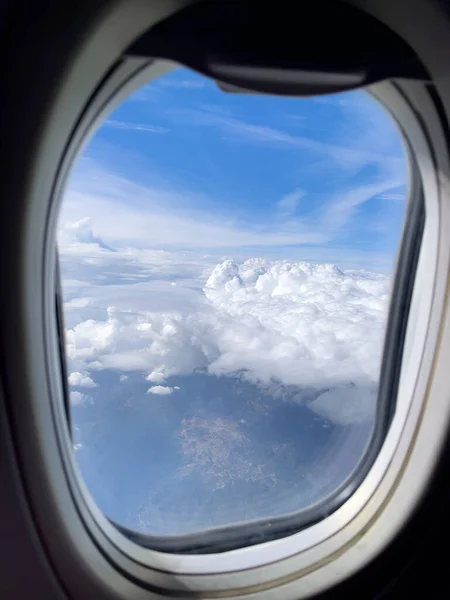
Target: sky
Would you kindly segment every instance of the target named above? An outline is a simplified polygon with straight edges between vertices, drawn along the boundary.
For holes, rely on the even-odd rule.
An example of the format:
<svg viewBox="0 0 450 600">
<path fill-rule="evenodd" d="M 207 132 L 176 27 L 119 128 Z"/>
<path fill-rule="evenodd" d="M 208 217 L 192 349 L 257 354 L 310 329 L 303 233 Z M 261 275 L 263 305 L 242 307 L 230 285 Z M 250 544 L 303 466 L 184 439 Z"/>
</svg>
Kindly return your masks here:
<svg viewBox="0 0 450 600">
<path fill-rule="evenodd" d="M 63 221 L 74 222 L 89 215 L 94 231 L 108 244 L 220 253 L 235 258 L 251 255 L 335 263 L 344 268 L 363 268 L 389 273 L 392 269 L 404 212 L 407 176 L 407 165 L 402 141 L 396 126 L 383 108 L 365 92 L 359 91 L 309 99 L 278 98 L 273 96 L 224 94 L 210 80 L 179 68 L 139 90 L 119 106 L 96 133 L 74 169 L 62 214 Z"/>
<path fill-rule="evenodd" d="M 77 462 L 95 500 L 111 519 L 144 533 L 170 535 L 298 510 L 327 495 L 354 470 L 369 441 L 375 413 L 383 343 L 394 268 L 406 205 L 408 174 L 406 155 L 399 131 L 385 109 L 364 91 L 301 99 L 223 93 L 212 82 L 186 69 L 176 69 L 137 91 L 120 105 L 95 132 L 76 161 L 63 198 L 58 233 L 64 301 L 67 357 Z"/>
</svg>

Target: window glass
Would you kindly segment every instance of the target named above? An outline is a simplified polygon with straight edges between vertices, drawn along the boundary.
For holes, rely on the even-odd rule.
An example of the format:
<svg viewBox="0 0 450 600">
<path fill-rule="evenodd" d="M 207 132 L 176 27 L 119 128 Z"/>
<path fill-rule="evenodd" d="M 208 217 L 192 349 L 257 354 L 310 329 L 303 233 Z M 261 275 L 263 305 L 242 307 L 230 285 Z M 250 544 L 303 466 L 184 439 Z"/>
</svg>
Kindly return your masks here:
<svg viewBox="0 0 450 600">
<path fill-rule="evenodd" d="M 407 160 L 401 137 L 388 112 L 364 91 L 306 99 L 222 93 L 213 82 L 184 69 L 177 69 L 134 93 L 104 122 L 75 164 L 63 199 L 58 230 L 75 457 L 90 492 L 101 510 L 116 523 L 147 535 L 176 535 L 295 512 L 326 498 L 356 469 L 371 439 L 376 410 L 381 358 L 393 274 L 406 204 Z"/>
</svg>

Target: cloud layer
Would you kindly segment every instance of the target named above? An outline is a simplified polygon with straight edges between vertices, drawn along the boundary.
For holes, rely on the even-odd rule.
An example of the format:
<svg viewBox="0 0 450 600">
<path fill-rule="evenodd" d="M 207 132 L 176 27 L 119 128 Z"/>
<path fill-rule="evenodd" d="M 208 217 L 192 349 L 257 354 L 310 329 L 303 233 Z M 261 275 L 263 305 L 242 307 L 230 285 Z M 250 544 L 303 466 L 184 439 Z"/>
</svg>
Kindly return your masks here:
<svg viewBox="0 0 450 600">
<path fill-rule="evenodd" d="M 303 262 L 269 261 L 259 258 L 252 258 L 240 263 L 229 260 L 219 262 L 202 282 L 199 274 L 197 290 L 192 290 L 188 305 L 182 306 L 182 294 L 177 302 L 170 302 L 169 297 L 184 291 L 183 285 L 167 285 L 158 292 L 167 301 L 147 301 L 148 309 L 143 306 L 124 308 L 115 306 L 109 293 L 109 305 L 96 311 L 99 318 L 85 318 L 66 331 L 66 338 L 72 385 L 88 387 L 94 385 L 94 371 L 113 368 L 122 372 L 140 371 L 152 385 L 148 394 L 171 394 L 174 390 L 167 381 L 172 375 L 189 374 L 199 369 L 218 376 L 238 376 L 277 393 L 287 386 L 298 388 L 297 401 L 304 402 L 307 396 L 313 410 L 337 423 L 346 424 L 370 419 L 374 410 L 390 284 L 389 277 L 365 271 L 341 270 L 332 265 Z M 121 260 L 120 253 L 104 250 L 97 244 L 97 261 L 112 259 Z M 145 255 L 136 253 L 132 259 L 129 254 L 123 261 L 125 267 L 137 259 L 145 263 Z M 80 298 L 76 310 L 84 310 Z M 100 287 L 93 290 L 87 290 L 92 297 Z M 72 299 L 66 308 L 74 310 Z M 93 247 L 91 242 L 79 245 Z M 81 403 L 77 395 L 73 402 Z"/>
</svg>

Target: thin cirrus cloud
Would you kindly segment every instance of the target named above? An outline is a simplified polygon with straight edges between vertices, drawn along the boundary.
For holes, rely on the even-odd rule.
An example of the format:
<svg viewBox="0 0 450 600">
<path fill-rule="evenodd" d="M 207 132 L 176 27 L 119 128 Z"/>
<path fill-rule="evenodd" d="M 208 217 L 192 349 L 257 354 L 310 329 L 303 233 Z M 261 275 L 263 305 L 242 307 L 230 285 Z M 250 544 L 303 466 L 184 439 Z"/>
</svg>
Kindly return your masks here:
<svg viewBox="0 0 450 600">
<path fill-rule="evenodd" d="M 104 126 L 117 129 L 139 131 L 158 134 L 162 134 L 167 132 L 169 130 L 167 128 L 155 125 L 136 123 L 114 120 L 107 120 L 104 124 Z"/>
<path fill-rule="evenodd" d="M 60 235 L 70 237 L 70 223 L 76 223 L 79 236 L 80 223 L 89 215 L 90 242 L 96 242 L 92 230 L 108 245 L 171 250 L 201 250 L 243 256 L 257 247 L 257 255 L 279 257 L 290 252 L 301 258 L 320 261 L 338 258 L 343 266 L 355 265 L 362 256 L 359 248 L 342 246 L 351 233 L 352 221 L 374 197 L 389 201 L 369 221 L 359 222 L 359 229 L 370 226 L 375 232 L 377 219 L 384 228 L 387 215 L 391 215 L 389 203 L 403 197 L 397 190 L 405 182 L 405 160 L 399 151 L 399 136 L 389 119 L 372 101 L 367 102 L 354 95 L 348 96 L 345 103 L 339 103 L 337 98 L 329 100 L 342 107 L 342 113 L 327 139 L 316 134 L 314 118 L 312 126 L 305 117 L 302 132 L 286 130 L 274 125 L 284 121 L 265 119 L 257 112 L 238 117 L 236 104 L 218 91 L 215 97 L 205 92 L 205 101 L 196 108 L 187 108 L 164 102 L 152 114 L 151 123 L 110 119 L 105 126 L 120 131 L 133 130 L 157 134 L 166 133 L 164 144 L 166 149 L 172 144 L 170 136 L 180 122 L 196 128 L 207 129 L 200 139 L 214 141 L 215 152 L 234 154 L 225 144 L 235 142 L 277 149 L 289 149 L 306 157 L 295 178 L 288 172 L 289 188 L 270 162 L 273 155 L 262 155 L 261 173 L 267 175 L 270 187 L 279 177 L 281 192 L 276 200 L 276 187 L 266 198 L 265 177 L 251 194 L 245 192 L 247 181 L 235 190 L 248 204 L 243 212 L 235 201 L 236 210 L 229 208 L 221 172 L 217 181 L 214 176 L 214 153 L 207 157 L 211 164 L 199 160 L 199 172 L 186 180 L 175 180 L 170 171 L 174 158 L 169 156 L 168 166 L 157 162 L 159 154 L 146 147 L 146 136 L 135 136 L 127 141 L 137 156 L 150 152 L 155 163 L 133 162 L 133 181 L 128 177 L 126 169 L 120 174 L 122 161 L 115 165 L 108 147 L 101 157 L 102 163 L 81 159 L 64 199 Z M 390 260 L 380 246 L 362 258 L 363 266 L 388 271 Z M 174 77 L 157 81 L 159 87 L 202 88 L 205 81 Z M 195 145 L 189 129 L 179 128 L 176 139 L 192 143 L 192 153 L 195 157 Z M 267 210 L 259 211 L 258 195 L 267 205 Z M 140 167 L 144 172 L 140 183 L 134 178 Z M 326 192 L 317 189 L 317 182 L 326 184 Z M 196 185 L 206 179 L 209 186 Z M 138 112 L 142 121 L 145 112 Z"/>
<path fill-rule="evenodd" d="M 110 241 L 146 247 L 227 248 L 258 246 L 264 247 L 303 244 L 322 244 L 328 241 L 327 234 L 311 228 L 308 223 L 297 220 L 292 228 L 287 222 L 275 226 L 272 222 L 239 220 L 228 214 L 218 214 L 217 210 L 195 209 L 200 200 L 193 192 L 146 187 L 94 167 L 90 174 L 85 171 L 81 177 L 82 185 L 77 189 L 77 181 L 73 181 L 65 197 L 61 217 L 63 234 L 69 230 L 62 224 L 80 222 L 88 213 L 96 231 L 106 243 Z M 134 198 L 131 205 L 129 198 Z"/>
<path fill-rule="evenodd" d="M 330 233 L 341 230 L 351 219 L 357 208 L 375 197 L 378 197 L 392 200 L 398 198 L 401 194 L 391 194 L 385 193 L 389 190 L 400 187 L 403 183 L 403 179 L 399 177 L 395 179 L 386 179 L 376 183 L 362 185 L 354 189 L 350 189 L 343 193 L 333 195 L 329 198 L 325 207 L 320 214 L 320 220 L 324 229 Z"/>
<path fill-rule="evenodd" d="M 213 128 L 219 131 L 225 141 L 242 143 L 266 147 L 308 152 L 308 163 L 299 169 L 299 176 L 305 175 L 316 180 L 332 180 L 337 177 L 336 192 L 328 193 L 323 206 L 316 210 L 308 222 L 310 229 L 324 234 L 324 244 L 338 238 L 340 230 L 345 230 L 359 208 L 376 196 L 385 200 L 401 200 L 405 195 L 393 192 L 404 184 L 407 178 L 405 157 L 399 144 L 400 137 L 390 121 L 379 109 L 373 110 L 372 103 L 348 100 L 333 143 L 320 141 L 306 135 L 296 135 L 275 127 L 250 122 L 232 115 L 209 109 L 180 109 L 171 113 L 171 117 L 202 127 Z M 277 217 L 289 220 L 294 214 L 300 198 L 297 190 L 293 190 L 277 203 Z M 364 176 L 371 170 L 375 173 L 371 176 Z"/>
<path fill-rule="evenodd" d="M 290 217 L 295 213 L 300 200 L 305 194 L 305 192 L 299 189 L 296 189 L 291 192 L 285 195 L 279 200 L 277 201 L 276 206 L 277 211 L 280 218 L 286 218 Z"/>
<path fill-rule="evenodd" d="M 403 201 L 405 196 L 403 195 L 405 194 L 397 193 L 384 193 L 379 195 L 380 200 L 381 199 L 390 200 L 394 200 Z"/>
<path fill-rule="evenodd" d="M 382 136 L 397 139 L 398 135 L 393 134 L 392 127 L 384 123 L 382 130 L 368 132 L 361 126 L 362 132 L 360 136 L 354 135 L 350 137 L 346 132 L 342 137 L 341 143 L 332 143 L 319 141 L 307 135 L 295 135 L 276 127 L 255 123 L 230 115 L 220 113 L 206 108 L 200 109 L 185 108 L 166 110 L 166 115 L 175 122 L 180 121 L 198 126 L 218 128 L 226 140 L 259 145 L 268 145 L 272 147 L 296 150 L 305 150 L 334 161 L 336 165 L 353 173 L 357 170 L 372 164 L 392 170 L 404 170 L 404 158 L 399 156 L 386 154 L 385 150 L 388 143 Z M 384 116 L 384 122 L 388 121 Z"/>
<path fill-rule="evenodd" d="M 65 196 L 61 218 L 60 235 L 70 235 L 71 224 L 80 222 L 90 214 L 90 224 L 106 244 L 111 242 L 126 245 L 151 248 L 224 249 L 252 247 L 271 248 L 287 246 L 325 246 L 331 244 L 351 219 L 357 208 L 376 196 L 391 191 L 403 183 L 401 178 L 385 178 L 375 183 L 351 187 L 328 197 L 324 205 L 307 216 L 297 216 L 296 211 L 305 192 L 296 189 L 281 198 L 274 207 L 274 220 L 258 220 L 257 214 L 251 222 L 214 210 L 214 201 L 211 209 L 194 208 L 204 200 L 191 191 L 159 188 L 140 185 L 91 165 L 90 172 L 84 171 L 80 178 L 81 186 L 75 180 Z"/>
<path fill-rule="evenodd" d="M 342 105 L 335 99 L 331 100 L 342 107 L 341 117 L 334 123 L 328 138 L 318 135 L 314 119 L 311 126 L 306 118 L 302 134 L 275 126 L 273 118 L 265 119 L 257 112 L 237 117 L 236 103 L 218 91 L 214 99 L 204 80 L 174 76 L 157 81 L 158 88 L 205 88 L 205 101 L 196 105 L 184 99 L 189 93 L 174 102 L 162 102 L 156 111 L 152 109 L 152 123 L 109 119 L 105 127 L 124 131 L 129 130 L 168 135 L 164 140 L 164 148 L 170 147 L 170 134 L 177 130 L 175 156 L 181 140 L 192 145 L 192 156 L 196 152 L 195 143 L 214 142 L 220 156 L 233 151 L 224 147 L 228 143 L 248 144 L 275 149 L 281 148 L 303 157 L 298 164 L 297 182 L 288 173 L 291 187 L 272 204 L 272 212 L 259 212 L 254 198 L 242 212 L 232 214 L 221 182 L 223 177 L 214 161 L 215 153 L 199 154 L 199 172 L 177 183 L 169 171 L 175 158 L 161 163 L 153 147 L 147 149 L 144 135 L 128 143 L 136 145 L 136 157 L 151 152 L 152 163 L 141 162 L 145 184 L 129 180 L 125 169 L 124 176 L 119 176 L 122 160 L 114 167 L 109 150 L 102 155 L 103 166 L 94 163 L 87 168 L 79 168 L 64 201 L 63 223 L 78 222 L 89 214 L 94 229 L 106 243 L 159 248 L 192 248 L 230 249 L 254 247 L 269 248 L 292 246 L 331 246 L 352 220 L 359 209 L 375 196 L 385 200 L 396 200 L 396 189 L 405 182 L 405 161 L 398 151 L 399 136 L 389 119 L 372 101 L 361 100 L 360 95 L 350 95 Z M 261 173 L 267 173 L 269 185 L 281 175 L 263 161 L 272 159 L 262 156 Z M 207 130 L 198 142 L 198 133 L 192 139 L 190 129 L 176 128 L 180 124 Z M 316 182 L 324 182 L 327 191 L 321 195 Z M 314 196 L 301 200 L 310 194 L 309 184 L 314 187 Z M 139 160 L 133 162 L 133 172 L 138 171 Z M 264 181 L 261 177 L 261 195 L 265 194 Z M 209 186 L 196 185 L 207 179 Z M 242 190 L 246 189 L 247 181 L 242 181 Z"/>
<path fill-rule="evenodd" d="M 162 78 L 158 83 L 159 86 L 169 88 L 196 89 L 201 89 L 205 87 L 206 82 L 202 80 L 178 79 L 168 79 Z"/>
</svg>

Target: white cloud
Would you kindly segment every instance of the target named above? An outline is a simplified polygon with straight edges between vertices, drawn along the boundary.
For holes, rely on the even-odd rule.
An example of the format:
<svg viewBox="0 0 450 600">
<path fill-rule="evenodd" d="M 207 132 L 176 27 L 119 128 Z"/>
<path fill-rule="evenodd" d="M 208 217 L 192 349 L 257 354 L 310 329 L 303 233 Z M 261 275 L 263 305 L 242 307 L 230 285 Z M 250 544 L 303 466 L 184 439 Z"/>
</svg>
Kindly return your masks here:
<svg viewBox="0 0 450 600">
<path fill-rule="evenodd" d="M 68 378 L 69 383 L 71 386 L 92 388 L 97 387 L 97 384 L 88 376 L 79 372 L 72 372 Z"/>
<path fill-rule="evenodd" d="M 368 388 L 360 387 L 351 387 L 347 386 L 326 391 L 313 400 L 309 405 L 310 408 L 322 416 L 342 425 L 347 425 L 355 423 L 361 423 L 373 416 L 376 404 L 376 388 L 372 386 Z"/>
<path fill-rule="evenodd" d="M 219 263 L 210 273 L 201 290 L 193 291 L 190 302 L 171 305 L 169 298 L 183 287 L 166 287 L 160 291 L 164 302 L 152 304 L 147 295 L 146 306 L 135 309 L 130 295 L 127 311 L 110 305 L 96 313 L 105 316 L 85 319 L 66 330 L 67 352 L 71 369 L 80 372 L 109 368 L 125 371 L 145 371 L 152 386 L 148 393 L 172 393 L 175 388 L 164 385 L 171 375 L 187 375 L 200 368 L 214 375 L 238 375 L 263 387 L 292 386 L 298 388 L 297 401 L 305 402 L 304 390 L 316 390 L 316 396 L 310 404 L 312 410 L 339 423 L 361 422 L 371 416 L 375 401 L 390 286 L 389 277 L 364 271 L 342 271 L 333 265 L 302 262 L 271 261 L 255 258 L 239 263 L 228 260 Z M 106 285 L 110 300 L 115 296 Z"/>
<path fill-rule="evenodd" d="M 398 174 L 396 179 L 382 179 L 376 183 L 372 184 L 362 185 L 333 195 L 329 198 L 325 208 L 321 213 L 319 217 L 324 228 L 331 236 L 333 231 L 341 229 L 351 218 L 358 207 L 375 197 L 401 185 L 402 181 L 401 174 Z"/>
<path fill-rule="evenodd" d="M 178 79 L 162 78 L 157 84 L 163 87 L 177 88 L 192 89 L 199 89 L 203 88 L 206 84 L 206 80 L 196 80 L 184 79 L 182 80 Z"/>
<path fill-rule="evenodd" d="M 277 147 L 300 148 L 308 149 L 314 151 L 323 152 L 329 147 L 326 145 L 303 136 L 297 136 L 283 130 L 273 127 L 245 121 L 225 112 L 215 110 L 211 110 L 204 106 L 203 109 L 178 109 L 168 111 L 166 115 L 177 121 L 180 120 L 184 122 L 188 122 L 197 126 L 214 127 L 219 128 L 228 139 L 233 140 L 256 144 L 266 144 Z"/>
<path fill-rule="evenodd" d="M 399 193 L 384 193 L 378 196 L 380 199 L 393 200 L 397 200 L 401 201 L 405 199 L 405 194 Z"/>
<path fill-rule="evenodd" d="M 82 243 L 85 247 L 90 246 L 99 247 L 106 250 L 111 250 L 93 231 L 92 221 L 90 217 L 85 217 L 74 222 L 66 223 L 64 227 L 58 229 L 58 238 L 59 244 L 65 247 L 70 246 L 80 246 Z"/>
<path fill-rule="evenodd" d="M 74 235 L 84 242 L 97 243 L 102 240 L 102 247 L 112 246 L 151 248 L 213 249 L 261 248 L 267 251 L 285 246 L 302 246 L 305 251 L 315 250 L 304 257 L 320 261 L 320 250 L 340 239 L 339 234 L 363 204 L 375 197 L 393 200 L 402 198 L 397 189 L 406 182 L 406 161 L 401 149 L 400 137 L 391 120 L 375 102 L 359 94 L 348 98 L 328 137 L 329 142 L 318 141 L 315 129 L 300 136 L 273 126 L 247 122 L 227 112 L 227 107 L 204 106 L 200 109 L 173 110 L 168 116 L 192 125 L 216 129 L 215 135 L 226 139 L 260 145 L 290 148 L 299 153 L 299 177 L 305 174 L 305 181 L 324 179 L 330 184 L 335 180 L 338 193 L 323 193 L 315 211 L 313 202 L 306 211 L 298 211 L 301 217 L 294 218 L 302 191 L 295 190 L 277 202 L 271 215 L 255 211 L 250 215 L 234 213 L 216 207 L 226 206 L 228 198 L 221 197 L 221 190 L 205 193 L 192 183 L 187 187 L 151 170 L 145 174 L 146 184 L 138 184 L 102 168 L 89 159 L 81 159 L 64 198 L 59 241 L 64 245 L 70 244 Z M 162 129 L 158 126 L 127 123 L 112 120 L 107 122 L 109 126 L 140 129 L 158 132 Z M 87 213 L 92 217 L 90 225 L 84 218 Z M 233 151 L 225 145 L 224 151 Z"/>
<path fill-rule="evenodd" d="M 121 375 L 120 376 L 120 382 L 124 382 L 128 380 L 128 376 L 124 374 L 123 374 Z"/>
<path fill-rule="evenodd" d="M 172 394 L 175 388 L 167 386 L 163 386 L 159 385 L 158 386 L 154 386 L 150 387 L 147 391 L 147 393 L 159 395 L 168 395 Z"/>
<path fill-rule="evenodd" d="M 196 251 L 195 266 L 189 267 L 191 274 L 197 269 L 207 249 L 211 263 L 217 263 L 223 253 L 233 252 L 233 256 L 239 259 L 252 255 L 247 248 L 255 248 L 258 256 L 273 258 L 288 256 L 293 259 L 319 262 L 333 258 L 341 267 L 350 268 L 356 266 L 379 271 L 390 271 L 392 267 L 392 254 L 377 247 L 377 252 L 372 248 L 350 249 L 340 246 L 334 247 L 334 239 L 339 239 L 339 229 L 345 226 L 360 206 L 379 193 L 388 192 L 398 181 L 391 176 L 382 178 L 375 184 L 350 188 L 330 197 L 320 209 L 311 211 L 308 217 L 284 216 L 274 207 L 273 218 L 263 223 L 239 221 L 214 211 L 181 208 L 187 205 L 195 207 L 199 199 L 191 196 L 140 186 L 95 168 L 86 173 L 86 180 L 78 191 L 73 186 L 65 197 L 58 232 L 59 249 L 62 259 L 104 268 L 107 264 L 116 269 L 119 263 L 144 264 L 147 271 L 151 263 L 152 271 L 170 268 L 174 278 L 180 275 L 174 267 L 184 270 Z M 72 301 L 90 301 L 88 294 L 78 295 Z"/>
<path fill-rule="evenodd" d="M 87 396 L 78 391 L 71 391 L 70 394 L 70 401 L 72 405 L 73 406 L 77 406 L 83 404 L 87 401 Z"/>
<path fill-rule="evenodd" d="M 276 204 L 277 209 L 280 217 L 285 218 L 292 216 L 295 212 L 297 208 L 298 204 L 300 200 L 305 194 L 302 190 L 297 189 L 282 197 Z"/>
<path fill-rule="evenodd" d="M 297 244 L 321 244 L 328 241 L 328 235 L 299 220 L 289 226 L 284 223 L 262 222 L 238 219 L 228 213 L 219 214 L 216 207 L 205 211 L 204 204 L 211 201 L 186 190 L 175 191 L 162 188 L 141 186 L 95 168 L 83 174 L 83 182 L 78 188 L 76 180 L 65 195 L 59 230 L 59 243 L 66 246 L 73 242 L 74 229 L 80 229 L 80 235 L 86 222 L 85 215 L 91 213 L 91 225 L 96 231 L 95 239 L 101 239 L 104 247 L 108 248 L 110 244 L 124 246 L 160 248 L 206 248 L 210 251 L 216 248 L 232 248 L 254 246 L 268 247 Z M 88 238 L 77 241 L 88 242 Z M 202 204 L 204 208 L 195 208 Z"/>
<path fill-rule="evenodd" d="M 276 127 L 246 121 L 235 116 L 204 109 L 180 109 L 168 111 L 166 115 L 176 121 L 186 122 L 195 126 L 212 127 L 220 130 L 224 139 L 230 141 L 296 150 L 306 150 L 333 162 L 349 172 L 355 172 L 371 164 L 403 171 L 404 163 L 403 157 L 399 157 L 396 146 L 400 137 L 392 121 L 376 101 L 360 94 L 342 105 L 343 109 L 340 120 L 340 130 L 331 131 L 327 142 L 317 141 L 305 131 L 304 135 L 297 135 Z M 336 97 L 331 100 L 336 103 Z"/>
<path fill-rule="evenodd" d="M 250 246 L 274 246 L 290 244 L 319 244 L 327 241 L 328 237 L 325 233 L 310 230 L 306 231 L 305 225 L 298 227 L 296 231 L 287 231 L 283 228 L 270 227 L 260 224 L 239 223 L 227 216 L 213 216 L 209 213 L 192 211 L 192 216 L 161 213 L 134 215 L 127 212 L 128 224 L 135 226 L 136 222 L 129 223 L 129 219 L 142 218 L 143 223 L 131 231 L 135 231 L 139 239 L 148 241 L 148 231 L 152 231 L 151 241 L 155 247 L 162 246 L 166 247 L 175 246 L 190 248 L 232 248 Z M 143 227 L 149 228 L 145 238 Z M 160 233 L 155 229 L 160 227 Z"/>
<path fill-rule="evenodd" d="M 166 376 L 163 371 L 153 370 L 145 379 L 154 383 L 162 383 L 166 380 Z"/>
<path fill-rule="evenodd" d="M 108 120 L 103 124 L 107 126 L 118 129 L 130 130 L 161 134 L 162 133 L 166 133 L 169 129 L 159 126 L 127 122 L 120 121 L 114 120 Z"/>
</svg>

